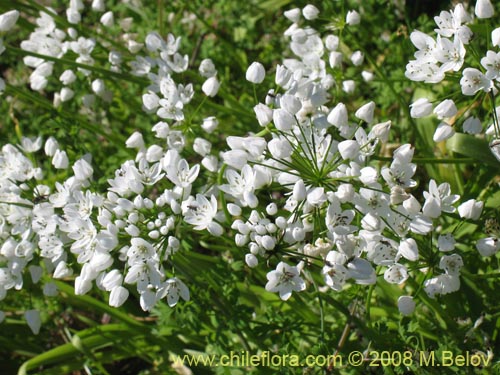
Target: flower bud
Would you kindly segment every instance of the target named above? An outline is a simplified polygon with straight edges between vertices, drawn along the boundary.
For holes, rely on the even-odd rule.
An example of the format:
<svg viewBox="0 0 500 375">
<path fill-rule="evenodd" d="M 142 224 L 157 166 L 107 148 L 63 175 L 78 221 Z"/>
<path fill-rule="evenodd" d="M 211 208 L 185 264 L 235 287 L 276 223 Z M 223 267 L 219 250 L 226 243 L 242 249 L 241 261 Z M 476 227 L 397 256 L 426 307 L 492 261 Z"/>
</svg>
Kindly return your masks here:
<svg viewBox="0 0 500 375">
<path fill-rule="evenodd" d="M 253 268 L 257 266 L 258 265 L 258 261 L 257 257 L 253 254 L 251 253 L 249 253 L 245 255 L 245 261 L 247 265 L 251 268 Z"/>
<path fill-rule="evenodd" d="M 374 114 L 375 104 L 372 100 L 371 102 L 367 103 L 361 107 L 355 112 L 355 116 L 359 119 L 364 121 L 369 124 L 373 121 Z"/>
<path fill-rule="evenodd" d="M 300 202 L 306 198 L 306 188 L 303 180 L 301 179 L 295 183 L 293 190 L 292 197 L 295 200 Z"/>
<path fill-rule="evenodd" d="M 285 131 L 291 130 L 294 124 L 296 124 L 296 121 L 293 115 L 283 109 L 276 109 L 273 113 L 273 120 L 275 125 L 278 130 Z"/>
<path fill-rule="evenodd" d="M 200 64 L 199 69 L 199 73 L 204 77 L 209 78 L 215 76 L 217 73 L 215 66 L 212 61 L 211 59 L 204 59 Z"/>
<path fill-rule="evenodd" d="M 142 134 L 140 132 L 136 131 L 127 139 L 126 143 L 125 143 L 127 148 L 137 148 L 139 149 L 144 147 L 144 142 Z"/>
<path fill-rule="evenodd" d="M 105 9 L 105 1 L 103 0 L 93 0 L 91 6 L 92 10 L 98 12 L 103 12 Z"/>
<path fill-rule="evenodd" d="M 302 13 L 307 20 L 313 20 L 317 18 L 318 17 L 319 11 L 314 5 L 308 4 L 303 8 Z"/>
<path fill-rule="evenodd" d="M 34 334 L 37 335 L 39 332 L 41 327 L 41 323 L 40 312 L 37 310 L 27 310 L 24 315 L 28 325 Z"/>
<path fill-rule="evenodd" d="M 15 10 L 12 10 L 7 12 L 0 15 L 0 33 L 9 31 L 16 23 L 18 19 L 19 15 L 19 11 Z"/>
<path fill-rule="evenodd" d="M 411 111 L 410 109 L 410 114 L 412 118 L 418 118 L 425 117 L 431 114 L 433 106 L 432 105 L 427 98 L 420 98 L 410 105 Z"/>
<path fill-rule="evenodd" d="M 260 126 L 265 126 L 270 123 L 273 117 L 273 110 L 264 104 L 260 103 L 253 108 Z"/>
<path fill-rule="evenodd" d="M 63 72 L 59 78 L 60 81 L 65 85 L 69 85 L 75 81 L 77 77 L 73 71 L 68 69 Z"/>
<path fill-rule="evenodd" d="M 478 18 L 491 18 L 494 14 L 494 9 L 490 1 L 491 0 L 477 0 L 475 7 L 475 13 Z"/>
<path fill-rule="evenodd" d="M 443 101 L 434 109 L 434 113 L 437 115 L 438 119 L 453 117 L 458 111 L 453 100 L 449 99 L 447 99 Z"/>
<path fill-rule="evenodd" d="M 71 89 L 67 87 L 63 87 L 60 92 L 60 96 L 61 102 L 66 102 L 70 100 L 74 97 L 74 91 Z"/>
<path fill-rule="evenodd" d="M 69 165 L 69 161 L 66 152 L 58 149 L 55 153 L 53 157 L 52 162 L 53 166 L 57 169 L 67 169 Z"/>
<path fill-rule="evenodd" d="M 45 154 L 48 156 L 53 156 L 59 148 L 59 145 L 57 141 L 54 137 L 51 136 L 46 140 L 44 148 Z"/>
<path fill-rule="evenodd" d="M 478 118 L 474 117 L 470 117 L 465 120 L 465 121 L 463 125 L 463 131 L 466 133 L 473 134 L 477 134 L 481 133 L 482 129 L 481 121 Z"/>
<path fill-rule="evenodd" d="M 387 122 L 380 123 L 373 126 L 368 136 L 368 137 L 372 139 L 375 138 L 379 139 L 382 143 L 386 143 L 388 140 L 390 132 L 391 125 L 391 121 L 387 121 Z"/>
<path fill-rule="evenodd" d="M 292 73 L 284 66 L 279 64 L 276 68 L 275 83 L 280 86 L 284 88 L 287 88 L 292 77 Z"/>
<path fill-rule="evenodd" d="M 215 116 L 211 116 L 204 119 L 203 122 L 201 126 L 204 131 L 208 133 L 212 133 L 217 127 L 219 123 Z"/>
<path fill-rule="evenodd" d="M 455 134 L 455 130 L 450 125 L 445 122 L 441 122 L 438 126 L 433 136 L 434 143 L 435 142 L 440 142 L 446 140 L 450 138 Z"/>
<path fill-rule="evenodd" d="M 262 83 L 265 77 L 265 70 L 262 64 L 258 62 L 253 62 L 248 68 L 246 72 L 246 80 L 255 84 L 259 84 Z"/>
<path fill-rule="evenodd" d="M 352 11 L 348 11 L 346 17 L 346 23 L 351 26 L 356 25 L 360 23 L 360 16 L 358 12 L 354 10 L 350 10 Z"/>
<path fill-rule="evenodd" d="M 108 27 L 112 27 L 114 23 L 114 16 L 112 11 L 108 11 L 101 16 L 100 21 L 104 26 Z"/>
<path fill-rule="evenodd" d="M 284 16 L 292 22 L 296 23 L 297 22 L 298 22 L 300 18 L 301 12 L 299 8 L 295 8 L 284 12 Z"/>
<path fill-rule="evenodd" d="M 336 51 L 332 51 L 329 55 L 329 64 L 331 68 L 341 67 L 343 56 L 341 52 Z"/>
<path fill-rule="evenodd" d="M 214 97 L 217 93 L 219 89 L 220 85 L 220 84 L 216 77 L 210 77 L 204 82 L 202 86 L 202 90 L 204 94 L 210 97 Z"/>
<path fill-rule="evenodd" d="M 325 46 L 327 50 L 332 51 L 336 51 L 339 45 L 339 37 L 335 35 L 331 34 L 327 36 L 325 40 Z"/>
<path fill-rule="evenodd" d="M 122 286 L 115 286 L 111 291 L 109 299 L 109 305 L 113 307 L 120 307 L 127 299 L 129 295 L 129 291 L 125 288 Z"/>
<path fill-rule="evenodd" d="M 477 201 L 473 199 L 471 199 L 461 204 L 458 208 L 458 212 L 460 216 L 461 217 L 467 219 L 474 220 L 478 220 L 481 215 L 483 207 L 483 202 L 481 201 Z"/>
<path fill-rule="evenodd" d="M 355 51 L 351 56 L 351 62 L 352 62 L 354 66 L 359 66 L 363 63 L 364 59 L 364 56 L 362 52 L 360 51 Z"/>
<path fill-rule="evenodd" d="M 407 315 L 411 315 L 415 309 L 416 305 L 415 300 L 414 302 L 413 297 L 409 296 L 400 296 L 398 300 L 398 308 L 401 314 L 407 316 Z"/>
<path fill-rule="evenodd" d="M 500 46 L 500 27 L 493 30 L 491 36 L 492 45 L 495 46 Z"/>
<path fill-rule="evenodd" d="M 349 125 L 348 124 L 348 115 L 346 106 L 342 103 L 338 103 L 335 108 L 334 107 L 327 117 L 327 121 L 331 124 L 337 127 L 341 127 Z"/>
<path fill-rule="evenodd" d="M 338 149 L 340 154 L 344 160 L 351 159 L 353 159 L 358 156 L 359 152 L 359 144 L 354 140 L 347 140 L 340 142 L 338 145 Z"/>
</svg>

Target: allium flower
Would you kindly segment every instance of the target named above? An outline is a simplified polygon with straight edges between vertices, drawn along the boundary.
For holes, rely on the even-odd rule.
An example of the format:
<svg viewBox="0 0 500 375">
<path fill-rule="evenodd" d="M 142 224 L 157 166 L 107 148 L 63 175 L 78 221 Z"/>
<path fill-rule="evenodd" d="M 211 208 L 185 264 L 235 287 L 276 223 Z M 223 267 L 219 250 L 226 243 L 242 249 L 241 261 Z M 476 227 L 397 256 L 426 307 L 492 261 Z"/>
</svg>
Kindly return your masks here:
<svg viewBox="0 0 500 375">
<path fill-rule="evenodd" d="M 217 201 L 214 195 L 212 195 L 210 201 L 202 194 L 197 194 L 195 199 L 191 197 L 187 200 L 183 202 L 183 210 L 184 220 L 189 224 L 193 225 L 195 230 L 202 230 L 207 229 L 212 234 L 216 236 L 220 236 L 224 230 L 217 222 L 213 221 L 217 214 Z"/>
<path fill-rule="evenodd" d="M 165 281 L 164 285 L 158 290 L 158 298 L 163 299 L 166 295 L 168 305 L 171 307 L 175 306 L 178 302 L 180 297 L 185 301 L 189 301 L 190 297 L 189 290 L 185 284 L 181 280 L 176 277 L 169 279 Z"/>
<path fill-rule="evenodd" d="M 410 113 L 412 118 L 418 118 L 425 117 L 431 114 L 432 112 L 433 107 L 432 105 L 427 98 L 420 98 L 410 105 L 411 111 Z"/>
<path fill-rule="evenodd" d="M 477 0 L 475 7 L 475 13 L 478 18 L 490 18 L 492 17 L 494 13 L 494 9 L 492 5 L 490 0 Z"/>
<path fill-rule="evenodd" d="M 309 20 L 313 20 L 317 18 L 319 13 L 319 9 L 314 6 L 315 5 L 309 4 L 302 9 L 302 13 L 303 13 L 305 19 Z"/>
<path fill-rule="evenodd" d="M 473 199 L 471 199 L 461 204 L 458 208 L 458 210 L 460 217 L 467 219 L 474 220 L 478 220 L 482 212 L 483 207 L 484 203 L 480 201 L 477 201 Z"/>
<path fill-rule="evenodd" d="M 406 315 L 404 316 L 411 315 L 415 309 L 416 305 L 415 300 L 414 302 L 413 297 L 409 296 L 400 296 L 398 300 L 398 308 L 401 314 Z"/>
<path fill-rule="evenodd" d="M 469 96 L 474 95 L 477 91 L 482 90 L 485 92 L 489 92 L 493 86 L 491 79 L 487 78 L 482 72 L 477 69 L 473 68 L 466 68 L 463 72 L 463 76 L 460 81 L 462 93 Z M 494 73 L 493 70 L 489 70 L 486 72 L 496 76 L 497 73 Z"/>
<path fill-rule="evenodd" d="M 40 312 L 37 310 L 27 310 L 24 315 L 29 327 L 32 331 L 36 336 L 39 332 L 41 327 L 41 323 Z"/>
<path fill-rule="evenodd" d="M 346 19 L 346 23 L 351 26 L 356 25 L 360 23 L 360 18 L 361 18 L 359 14 L 356 10 L 351 10 L 347 12 Z"/>
<path fill-rule="evenodd" d="M 204 94 L 210 97 L 214 97 L 218 92 L 220 85 L 220 84 L 218 80 L 215 76 L 212 76 L 205 81 L 202 86 L 202 90 Z"/>
<path fill-rule="evenodd" d="M 3 33 L 9 31 L 16 23 L 18 19 L 19 15 L 19 11 L 15 10 L 12 10 L 7 12 L 0 15 L 0 33 Z"/>
<path fill-rule="evenodd" d="M 262 64 L 258 62 L 253 62 L 248 68 L 246 72 L 246 79 L 250 82 L 255 83 L 253 84 L 258 84 L 262 83 L 265 77 L 265 70 Z"/>
<path fill-rule="evenodd" d="M 280 262 L 274 271 L 270 271 L 267 275 L 268 282 L 265 287 L 266 290 L 270 292 L 278 292 L 281 299 L 285 301 L 289 299 L 293 291 L 299 292 L 305 290 L 306 286 L 305 282 L 299 275 L 297 267 L 289 265 L 283 262 Z"/>
</svg>

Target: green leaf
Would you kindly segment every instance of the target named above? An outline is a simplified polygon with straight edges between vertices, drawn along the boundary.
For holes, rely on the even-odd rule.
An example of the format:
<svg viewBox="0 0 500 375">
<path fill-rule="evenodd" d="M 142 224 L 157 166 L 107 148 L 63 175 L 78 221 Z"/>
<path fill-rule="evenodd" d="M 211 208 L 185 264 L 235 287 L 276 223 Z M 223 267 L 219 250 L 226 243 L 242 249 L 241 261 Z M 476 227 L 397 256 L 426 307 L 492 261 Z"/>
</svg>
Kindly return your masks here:
<svg viewBox="0 0 500 375">
<path fill-rule="evenodd" d="M 473 136 L 465 134 L 457 133 L 447 141 L 447 146 L 449 150 L 469 157 L 481 163 L 485 163 L 498 168 L 500 167 L 500 163 L 494 156 L 491 151 L 488 143 L 486 140 L 477 138 Z"/>
</svg>

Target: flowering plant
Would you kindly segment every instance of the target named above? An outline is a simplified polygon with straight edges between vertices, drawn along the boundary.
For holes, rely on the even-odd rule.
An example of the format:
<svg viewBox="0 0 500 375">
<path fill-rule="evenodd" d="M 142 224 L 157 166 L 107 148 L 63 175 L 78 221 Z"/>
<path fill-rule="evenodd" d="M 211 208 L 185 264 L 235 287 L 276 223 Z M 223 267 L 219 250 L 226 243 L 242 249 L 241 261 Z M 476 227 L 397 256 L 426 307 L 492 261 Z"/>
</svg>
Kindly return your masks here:
<svg viewBox="0 0 500 375">
<path fill-rule="evenodd" d="M 312 4 L 283 11 L 285 57 L 273 54 L 273 62 L 245 61 L 235 81 L 215 55 L 198 56 L 204 37 L 200 38 L 191 59 L 182 48 L 183 38 L 161 31 L 135 29 L 135 20 L 117 5 L 108 10 L 103 1 L 71 1 L 64 12 L 26 0 L 0 14 L 0 54 L 23 57 L 17 68 L 30 73 L 19 83 L 6 71 L 0 85 L 4 99 L 2 105 L 14 130 L 0 150 L 0 301 L 14 301 L 19 293 L 25 301 L 1 308 L 0 321 L 10 324 L 22 315 L 35 336 L 46 328 L 50 311 L 42 307 L 46 300 L 62 312 L 85 302 L 114 322 L 78 331 L 71 322 L 59 323 L 71 328 L 64 344 L 23 363 L 20 373 L 51 365 L 69 366 L 64 350 L 85 353 L 74 369 L 95 367 L 106 374 L 105 363 L 136 356 L 137 351 L 147 349 L 142 361 L 171 372 L 168 356 L 191 348 L 208 353 L 223 353 L 229 338 L 248 350 L 272 344 L 261 334 L 270 329 L 284 332 L 276 351 L 301 347 L 299 332 L 320 338 L 303 342 L 310 349 L 325 353 L 374 348 L 388 344 L 379 336 L 386 331 L 399 332 L 402 339 L 392 348 L 411 347 L 414 352 L 427 340 L 459 349 L 486 324 L 495 326 L 495 310 L 477 288 L 495 289 L 489 278 L 497 274 L 491 260 L 499 250 L 495 204 L 499 130 L 496 109 L 497 52 L 490 50 L 479 60 L 478 48 L 499 46 L 499 29 L 479 28 L 480 22 L 495 15 L 490 1 L 477 1 L 474 13 L 462 3 L 436 17 L 436 38 L 416 29 L 408 37 L 417 50 L 406 68 L 406 86 L 412 81 L 441 84 L 442 101 L 413 90 L 397 92 L 396 78 L 378 64 L 368 46 L 360 42 L 364 18 L 370 19 L 368 8 L 350 9 L 334 19 Z M 103 333 L 109 331 L 138 341 L 108 360 L 99 349 L 117 342 Z M 485 360 L 490 358 L 490 332 L 469 341 Z M 218 35 L 192 5 L 184 21 Z M 384 95 L 388 89 L 399 104 L 396 117 Z M 482 121 L 469 115 L 477 108 L 492 115 Z M 430 114 L 440 121 L 429 143 Z M 464 115 L 463 132 L 478 136 L 466 138 L 454 133 Z M 470 294 L 481 304 L 462 303 L 458 317 L 453 312 Z M 453 330 L 442 342 L 431 329 Z M 288 333 L 286 326 L 303 320 L 304 327 Z M 19 41 L 14 33 L 17 28 L 31 31 Z M 419 327 L 424 327 L 415 345 L 409 340 Z M 24 119 L 39 116 L 35 127 L 27 127 Z M 459 98 L 451 89 L 458 80 L 462 94 Z M 475 177 L 467 171 L 470 164 L 480 169 Z M 235 96 L 242 88 L 254 93 Z M 206 341 L 196 339 L 196 334 L 203 331 Z M 493 123 L 482 135 L 483 123 Z M 404 96 L 414 95 L 410 107 Z M 86 325 L 96 317 L 81 318 Z"/>
</svg>

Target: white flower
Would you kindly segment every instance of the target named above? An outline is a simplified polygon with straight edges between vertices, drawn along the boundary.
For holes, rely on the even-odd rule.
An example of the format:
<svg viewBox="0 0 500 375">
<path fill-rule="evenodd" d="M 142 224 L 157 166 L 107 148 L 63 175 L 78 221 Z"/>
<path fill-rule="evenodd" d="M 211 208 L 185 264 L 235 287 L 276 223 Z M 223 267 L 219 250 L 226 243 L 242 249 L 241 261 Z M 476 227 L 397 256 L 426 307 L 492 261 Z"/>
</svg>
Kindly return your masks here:
<svg viewBox="0 0 500 375">
<path fill-rule="evenodd" d="M 415 309 L 416 305 L 415 300 L 414 302 L 413 297 L 409 296 L 400 296 L 398 300 L 398 308 L 401 314 L 406 315 L 404 316 L 411 315 Z"/>
<path fill-rule="evenodd" d="M 450 293 L 457 291 L 460 287 L 460 281 L 459 277 L 454 275 L 443 274 L 438 276 L 431 279 L 426 280 L 424 284 L 424 289 L 428 295 L 433 299 L 437 293 L 442 295 Z"/>
<path fill-rule="evenodd" d="M 211 116 L 210 117 L 204 118 L 201 127 L 204 131 L 210 134 L 211 133 L 216 129 L 219 123 L 215 116 Z"/>
<path fill-rule="evenodd" d="M 354 66 L 359 66 L 363 63 L 364 59 L 364 54 L 360 51 L 355 51 L 351 56 L 351 62 L 352 62 Z"/>
<path fill-rule="evenodd" d="M 251 253 L 249 253 L 245 255 L 245 261 L 247 265 L 251 268 L 253 268 L 257 266 L 258 265 L 258 261 L 257 257 L 253 254 Z"/>
<path fill-rule="evenodd" d="M 197 194 L 195 199 L 191 198 L 183 202 L 182 207 L 184 219 L 187 223 L 193 225 L 195 230 L 202 230 L 207 229 L 212 235 L 219 236 L 223 233 L 223 228 L 217 223 L 214 220 L 217 214 L 217 201 L 214 195 L 212 195 L 210 201 L 202 194 Z"/>
<path fill-rule="evenodd" d="M 481 64 L 484 68 L 488 69 L 487 70 L 485 75 L 487 79 L 493 79 L 497 78 L 500 74 L 500 52 L 496 53 L 492 51 L 487 51 L 487 52 L 486 56 L 481 59 Z"/>
<path fill-rule="evenodd" d="M 473 199 L 471 199 L 461 204 L 458 208 L 458 210 L 460 217 L 467 219 L 474 220 L 478 220 L 482 212 L 483 206 L 484 203 L 481 201 L 477 201 Z"/>
<path fill-rule="evenodd" d="M 129 295 L 129 291 L 127 289 L 120 285 L 119 285 L 112 288 L 109 298 L 109 305 L 113 307 L 120 307 L 127 300 Z"/>
<path fill-rule="evenodd" d="M 370 102 L 365 104 L 361 107 L 355 112 L 355 116 L 369 124 L 373 121 L 375 107 L 375 103 L 372 101 Z"/>
<path fill-rule="evenodd" d="M 458 110 L 454 102 L 450 99 L 446 99 L 439 104 L 435 107 L 434 112 L 437 116 L 439 120 L 440 119 L 452 117 L 456 115 L 458 111 Z"/>
<path fill-rule="evenodd" d="M 478 18 L 490 18 L 492 17 L 494 13 L 494 9 L 490 1 L 491 0 L 477 0 L 475 7 L 475 13 Z"/>
<path fill-rule="evenodd" d="M 112 11 L 108 11 L 101 16 L 100 21 L 104 26 L 108 27 L 112 27 L 114 23 L 114 16 Z"/>
<path fill-rule="evenodd" d="M 283 262 L 280 262 L 274 271 L 270 271 L 267 275 L 268 282 L 265 287 L 266 290 L 270 292 L 278 292 L 282 300 L 288 300 L 290 297 L 293 291 L 299 292 L 305 290 L 306 286 L 305 282 L 299 275 L 299 271 L 296 266 L 291 266 Z"/>
<path fill-rule="evenodd" d="M 492 45 L 495 46 L 500 46 L 500 27 L 493 30 L 491 35 Z"/>
<path fill-rule="evenodd" d="M 292 129 L 293 125 L 297 124 L 296 123 L 296 120 L 294 116 L 284 109 L 279 108 L 273 111 L 273 121 L 277 129 L 283 131 L 288 131 Z"/>
<path fill-rule="evenodd" d="M 288 10 L 284 12 L 284 16 L 292 22 L 296 23 L 297 22 L 298 22 L 300 18 L 301 12 L 299 8 L 293 8 L 295 9 Z"/>
<path fill-rule="evenodd" d="M 417 245 L 415 240 L 411 238 L 407 238 L 409 239 L 402 240 L 398 248 L 398 256 L 397 254 L 396 260 L 398 260 L 400 256 L 402 256 L 406 259 L 411 261 L 415 261 L 418 260 L 418 256 L 419 254 Z"/>
<path fill-rule="evenodd" d="M 16 23 L 18 19 L 19 15 L 19 11 L 15 10 L 12 10 L 7 12 L 0 15 L 0 33 L 6 32 L 10 30 Z"/>
<path fill-rule="evenodd" d="M 165 282 L 158 292 L 158 298 L 161 299 L 166 296 L 168 305 L 171 307 L 175 306 L 178 302 L 180 297 L 185 301 L 189 301 L 190 297 L 189 290 L 185 284 L 181 280 L 176 277 L 166 280 Z"/>
<path fill-rule="evenodd" d="M 478 240 L 476 244 L 477 249 L 481 255 L 487 257 L 491 256 L 495 254 L 499 251 L 500 247 L 500 242 L 497 238 L 493 237 L 489 237 L 487 238 L 483 238 Z"/>
<path fill-rule="evenodd" d="M 353 93 L 356 87 L 356 82 L 353 80 L 346 80 L 342 82 L 342 90 L 348 94 L 349 94 Z"/>
<path fill-rule="evenodd" d="M 355 10 L 351 10 L 347 12 L 346 19 L 346 23 L 351 26 L 356 25 L 360 23 L 360 17 L 359 13 Z"/>
<path fill-rule="evenodd" d="M 398 263 L 396 263 L 392 265 L 384 272 L 384 279 L 388 282 L 392 284 L 401 284 L 408 279 L 408 272 L 405 266 L 402 265 Z"/>
<path fill-rule="evenodd" d="M 469 117 L 464 121 L 463 126 L 463 131 L 466 133 L 473 134 L 477 134 L 481 133 L 482 129 L 481 121 L 478 118 L 474 117 Z"/>
<path fill-rule="evenodd" d="M 338 36 L 331 34 L 327 36 L 325 40 L 325 46 L 327 50 L 332 51 L 333 51 L 337 50 L 340 42 L 340 40 Z"/>
<path fill-rule="evenodd" d="M 260 103 L 253 107 L 258 123 L 259 121 L 260 126 L 265 126 L 271 122 L 273 118 L 273 110 L 266 105 L 261 103 Z"/>
<path fill-rule="evenodd" d="M 327 118 L 327 121 L 331 124 L 338 128 L 343 127 L 348 125 L 348 115 L 346 106 L 342 103 L 338 103 L 332 110 L 329 114 Z"/>
<path fill-rule="evenodd" d="M 253 62 L 248 68 L 246 72 L 246 80 L 247 80 L 252 83 L 257 84 L 258 84 L 262 83 L 265 77 L 265 70 L 262 64 L 258 62 Z"/>
<path fill-rule="evenodd" d="M 85 181 L 91 177 L 93 173 L 93 169 L 89 163 L 84 159 L 78 159 L 72 167 L 75 175 L 75 178 L 80 181 Z"/>
<path fill-rule="evenodd" d="M 445 122 L 441 122 L 436 129 L 435 134 L 434 132 L 433 138 L 434 142 L 440 142 L 446 140 L 450 138 L 455 134 L 455 130 L 450 125 Z"/>
<path fill-rule="evenodd" d="M 453 250 L 455 248 L 455 244 L 456 242 L 453 235 L 454 234 L 448 233 L 444 234 L 443 234 L 438 237 L 438 249 L 441 251 L 445 252 Z"/>
<path fill-rule="evenodd" d="M 66 152 L 61 150 L 57 149 L 53 157 L 52 162 L 53 166 L 57 169 L 67 169 L 69 165 L 69 161 Z"/>
<path fill-rule="evenodd" d="M 41 321 L 40 312 L 37 310 L 27 310 L 24 315 L 25 318 L 29 326 L 33 333 L 33 334 L 37 335 L 39 333 L 41 326 Z"/>
<path fill-rule="evenodd" d="M 439 266 L 441 269 L 445 270 L 446 273 L 450 275 L 457 276 L 459 275 L 460 271 L 464 264 L 462 259 L 460 255 L 456 254 L 451 254 L 453 255 L 446 255 L 441 258 Z"/>
<path fill-rule="evenodd" d="M 205 59 L 201 61 L 199 68 L 200 75 L 201 75 L 206 78 L 214 77 L 217 73 L 216 69 L 211 59 Z"/>
<path fill-rule="evenodd" d="M 313 20 L 317 18 L 319 13 L 319 11 L 314 5 L 308 4 L 302 10 L 302 14 L 303 14 L 305 19 L 309 20 Z"/>
<path fill-rule="evenodd" d="M 493 82 L 479 70 L 474 68 L 467 68 L 463 70 L 463 75 L 460 81 L 462 92 L 464 95 L 473 96 L 477 91 L 482 90 L 489 93 L 493 86 Z M 492 71 L 494 70 L 487 70 L 491 74 L 498 74 Z M 445 117 L 450 117 L 449 115 Z"/>
<path fill-rule="evenodd" d="M 344 160 L 348 160 L 348 159 L 352 160 L 356 158 L 359 154 L 360 149 L 359 146 L 358 142 L 354 140 L 347 140 L 340 142 L 338 145 L 338 150 L 341 156 Z"/>
<path fill-rule="evenodd" d="M 214 97 L 217 93 L 219 89 L 220 85 L 220 84 L 216 77 L 212 76 L 205 81 L 202 86 L 202 90 L 204 94 L 210 97 Z"/>
<path fill-rule="evenodd" d="M 410 105 L 411 110 L 410 113 L 411 117 L 416 118 L 426 117 L 432 113 L 433 106 L 432 105 L 427 98 L 420 98 Z"/>
</svg>

